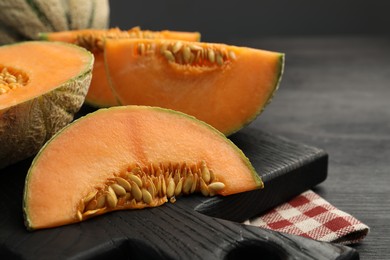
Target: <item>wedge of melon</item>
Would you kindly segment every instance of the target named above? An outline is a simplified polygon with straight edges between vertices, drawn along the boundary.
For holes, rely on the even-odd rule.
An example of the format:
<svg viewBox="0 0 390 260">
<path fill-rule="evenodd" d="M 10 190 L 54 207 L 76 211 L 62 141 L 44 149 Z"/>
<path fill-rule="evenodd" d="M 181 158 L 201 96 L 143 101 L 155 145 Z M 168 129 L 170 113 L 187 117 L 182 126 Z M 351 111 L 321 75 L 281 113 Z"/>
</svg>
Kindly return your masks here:
<svg viewBox="0 0 390 260">
<path fill-rule="evenodd" d="M 221 133 L 209 125 L 183 113 L 162 108 L 142 106 L 120 106 L 106 109 L 101 109 L 75 121 L 61 131 L 46 144 L 35 158 L 26 176 L 23 207 L 27 229 L 49 228 L 77 222 L 115 210 L 130 209 L 138 209 L 158 206 L 168 201 L 173 202 L 180 196 L 199 192 L 206 196 L 227 195 L 263 188 L 262 181 L 243 152 Z"/>
<path fill-rule="evenodd" d="M 107 80 L 103 55 L 103 41 L 107 38 L 113 39 L 132 38 L 147 38 L 152 39 L 156 38 L 184 40 L 189 41 L 200 41 L 200 34 L 197 32 L 173 31 L 167 30 L 157 31 L 143 30 L 139 27 L 134 27 L 128 30 L 121 30 L 118 28 L 113 28 L 105 30 L 92 29 L 76 30 L 46 33 L 41 33 L 39 38 L 43 40 L 68 42 L 76 44 L 89 50 L 94 54 L 95 60 L 91 85 L 86 97 L 86 103 L 95 107 L 109 107 L 119 104 L 112 92 Z"/>
<path fill-rule="evenodd" d="M 164 107 L 184 112 L 208 123 L 227 135 L 234 133 L 255 119 L 270 101 L 279 85 L 283 71 L 284 63 L 284 54 L 270 51 L 214 43 L 194 42 L 188 42 L 176 40 L 146 39 L 134 39 L 112 40 L 107 39 L 105 46 L 105 58 L 107 70 L 112 88 L 120 103 L 124 105 L 146 105 Z"/>
<path fill-rule="evenodd" d="M 79 110 L 83 103 L 91 80 L 94 56 L 85 49 L 71 44 L 33 41 L 1 46 L 0 49 L 0 168 L 1 168 L 36 154 L 46 141 L 60 129 L 73 120 L 74 114 Z"/>
</svg>

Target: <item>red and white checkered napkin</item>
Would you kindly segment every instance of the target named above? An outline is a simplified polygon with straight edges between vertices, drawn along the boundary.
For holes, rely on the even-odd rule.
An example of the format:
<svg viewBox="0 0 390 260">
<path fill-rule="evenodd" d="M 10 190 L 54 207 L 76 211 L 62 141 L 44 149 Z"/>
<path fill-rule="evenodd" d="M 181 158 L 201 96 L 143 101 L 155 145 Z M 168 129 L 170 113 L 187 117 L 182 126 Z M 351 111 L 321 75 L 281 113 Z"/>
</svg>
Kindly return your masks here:
<svg viewBox="0 0 390 260">
<path fill-rule="evenodd" d="M 298 235 L 322 241 L 338 243 L 348 245 L 360 242 L 369 233 L 369 227 L 350 215 L 336 208 L 310 189 L 289 201 L 280 205 L 261 216 L 246 221 L 243 223 L 277 231 Z"/>
</svg>

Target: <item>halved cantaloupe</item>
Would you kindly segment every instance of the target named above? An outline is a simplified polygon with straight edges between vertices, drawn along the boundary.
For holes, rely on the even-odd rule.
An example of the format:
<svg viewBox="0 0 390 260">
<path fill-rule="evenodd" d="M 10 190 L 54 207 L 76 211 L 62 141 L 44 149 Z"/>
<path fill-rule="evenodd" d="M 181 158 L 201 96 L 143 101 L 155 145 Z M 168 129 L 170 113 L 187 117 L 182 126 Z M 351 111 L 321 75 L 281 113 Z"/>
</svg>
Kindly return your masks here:
<svg viewBox="0 0 390 260">
<path fill-rule="evenodd" d="M 94 57 L 89 51 L 71 44 L 36 41 L 0 46 L 0 168 L 1 168 L 36 154 L 46 141 L 60 129 L 73 120 L 74 114 L 79 110 L 83 103 L 91 80 Z"/>
<path fill-rule="evenodd" d="M 188 42 L 176 40 L 146 39 L 134 39 L 112 40 L 107 39 L 105 45 L 105 60 L 110 82 L 115 94 L 122 105 L 146 105 L 163 107 L 180 111 L 194 116 L 208 123 L 227 135 L 234 133 L 255 119 L 270 101 L 278 86 L 283 72 L 284 62 L 284 54 L 270 51 L 214 43 L 196 42 Z"/>
<path fill-rule="evenodd" d="M 200 41 L 200 34 L 197 32 L 173 31 L 167 30 L 158 31 L 142 30 L 138 27 L 134 27 L 129 30 L 121 30 L 118 28 L 113 28 L 106 30 L 90 29 L 67 31 L 47 33 L 41 33 L 39 38 L 43 40 L 68 42 L 76 44 L 89 50 L 95 54 L 95 62 L 93 70 L 93 76 L 91 84 L 85 100 L 87 104 L 96 107 L 109 107 L 119 104 L 115 98 L 110 87 L 109 88 L 105 70 L 103 54 L 103 42 L 105 38 L 115 39 L 128 38 L 147 38 L 152 39 L 156 38 L 175 39 L 190 41 Z"/>
<path fill-rule="evenodd" d="M 168 201 L 174 202 L 180 195 L 200 192 L 204 195 L 228 195 L 263 188 L 263 183 L 244 153 L 221 133 L 212 127 L 192 117 L 180 112 L 156 107 L 136 106 L 119 106 L 99 110 L 77 120 L 61 131 L 44 146 L 34 160 L 27 174 L 24 195 L 24 206 L 25 222 L 28 229 L 36 229 L 53 227 L 78 222 L 110 211 L 126 209 L 136 209 L 158 206 Z"/>
</svg>

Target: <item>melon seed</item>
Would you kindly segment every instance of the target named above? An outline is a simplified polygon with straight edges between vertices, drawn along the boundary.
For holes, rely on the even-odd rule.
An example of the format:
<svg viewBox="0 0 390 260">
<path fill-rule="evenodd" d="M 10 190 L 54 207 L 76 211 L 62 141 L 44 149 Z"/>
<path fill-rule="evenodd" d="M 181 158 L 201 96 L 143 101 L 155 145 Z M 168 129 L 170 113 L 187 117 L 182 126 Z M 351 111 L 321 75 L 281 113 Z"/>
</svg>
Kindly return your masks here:
<svg viewBox="0 0 390 260">
<path fill-rule="evenodd" d="M 175 183 L 172 177 L 170 178 L 169 179 L 166 192 L 167 197 L 169 198 L 173 196 L 175 191 Z"/>
<path fill-rule="evenodd" d="M 183 45 L 181 41 L 177 41 L 173 46 L 172 49 L 172 53 L 176 54 L 181 49 Z"/>
<path fill-rule="evenodd" d="M 97 193 L 97 190 L 95 190 L 90 192 L 89 192 L 85 198 L 84 199 L 84 203 L 87 204 L 94 198 Z"/>
<path fill-rule="evenodd" d="M 215 177 L 214 173 L 211 169 L 209 170 L 210 176 L 210 183 L 215 181 Z"/>
<path fill-rule="evenodd" d="M 138 187 L 142 187 L 142 182 L 141 178 L 140 178 L 137 176 L 133 174 L 129 174 L 128 177 L 128 178 L 136 184 L 137 184 Z M 133 186 L 132 187 L 133 189 Z"/>
<path fill-rule="evenodd" d="M 94 199 L 92 200 L 86 205 L 85 209 L 86 211 L 91 210 L 92 210 L 96 209 L 97 205 L 97 201 L 98 200 Z"/>
<path fill-rule="evenodd" d="M 145 190 L 147 189 L 142 189 L 142 197 L 144 202 L 148 204 L 151 204 L 153 200 L 152 196 L 149 191 Z"/>
<path fill-rule="evenodd" d="M 89 210 L 83 213 L 83 216 L 88 216 L 93 215 L 100 211 L 102 209 L 95 209 L 93 210 Z"/>
<path fill-rule="evenodd" d="M 168 46 L 169 44 L 165 42 L 166 43 L 163 43 L 160 49 L 161 54 L 164 54 L 165 50 L 169 49 L 168 48 Z"/>
<path fill-rule="evenodd" d="M 195 51 L 199 51 L 203 50 L 203 48 L 199 46 L 194 44 L 190 44 L 189 47 L 190 49 Z"/>
<path fill-rule="evenodd" d="M 201 193 L 205 196 L 208 196 L 209 195 L 209 191 L 208 187 L 205 182 L 201 177 L 200 179 L 200 189 Z"/>
<path fill-rule="evenodd" d="M 164 196 L 162 192 L 162 179 L 161 174 L 158 178 L 157 176 L 157 188 L 156 186 L 157 191 L 157 195 L 161 197 Z"/>
<path fill-rule="evenodd" d="M 186 47 L 183 47 L 183 59 L 185 63 L 189 63 L 191 58 L 191 53 L 192 55 L 190 48 L 188 46 L 184 46 Z"/>
<path fill-rule="evenodd" d="M 1 85 L 0 86 L 0 94 L 4 94 L 7 93 L 9 88 L 5 86 Z"/>
<path fill-rule="evenodd" d="M 121 186 L 119 184 L 113 183 L 115 184 L 111 184 L 110 186 L 117 196 L 124 196 L 126 194 L 126 190 Z"/>
<path fill-rule="evenodd" d="M 76 216 L 79 221 L 82 221 L 83 219 L 82 213 L 79 211 L 77 211 Z"/>
<path fill-rule="evenodd" d="M 114 192 L 108 192 L 106 195 L 106 200 L 109 207 L 112 208 L 116 207 L 117 203 L 117 201 L 118 201 L 116 196 Z"/>
<path fill-rule="evenodd" d="M 131 186 L 129 182 L 123 178 L 119 177 L 116 177 L 115 179 L 119 185 L 123 187 L 126 191 L 131 191 Z"/>
<path fill-rule="evenodd" d="M 184 177 L 183 178 L 182 176 L 176 185 L 174 193 L 175 196 L 179 196 L 181 194 L 183 185 L 183 181 Z"/>
<path fill-rule="evenodd" d="M 104 206 L 106 202 L 106 196 L 104 195 L 99 195 L 101 196 L 97 197 L 97 203 L 96 208 L 100 208 L 104 207 Z"/>
<path fill-rule="evenodd" d="M 162 180 L 162 184 L 161 189 L 162 196 L 165 196 L 167 193 L 167 187 L 166 183 L 165 178 L 162 177 L 164 176 L 160 176 Z"/>
<path fill-rule="evenodd" d="M 219 66 L 223 65 L 223 59 L 222 55 L 218 54 L 216 56 L 216 62 Z"/>
<path fill-rule="evenodd" d="M 230 58 L 233 60 L 236 60 L 236 53 L 235 55 L 234 51 L 230 50 L 228 53 Z"/>
<path fill-rule="evenodd" d="M 173 197 L 172 197 L 169 199 L 170 203 L 175 203 L 176 201 L 176 199 L 174 195 Z"/>
<path fill-rule="evenodd" d="M 192 174 L 190 175 L 184 180 L 183 187 L 183 193 L 185 194 L 189 194 L 192 186 L 193 184 L 193 176 Z"/>
<path fill-rule="evenodd" d="M 167 50 L 166 49 L 163 53 L 163 54 L 167 60 L 172 62 L 175 61 L 175 58 L 171 51 Z"/>
<path fill-rule="evenodd" d="M 209 190 L 212 190 L 216 192 L 220 191 L 225 188 L 225 184 L 221 182 L 214 182 L 208 185 Z"/>
<path fill-rule="evenodd" d="M 153 198 L 154 198 L 157 192 L 156 188 L 153 181 L 152 180 L 148 180 L 147 183 L 146 188 L 147 186 L 147 189 Z"/>
<path fill-rule="evenodd" d="M 137 200 L 135 201 L 141 201 L 142 197 L 142 193 L 139 185 L 133 181 L 131 181 L 132 188 L 131 191 L 132 196 Z"/>
<path fill-rule="evenodd" d="M 208 51 L 208 60 L 212 63 L 216 62 L 215 61 L 215 54 L 213 50 L 211 49 L 209 50 Z"/>
<path fill-rule="evenodd" d="M 201 174 L 203 180 L 205 181 L 203 182 L 209 183 L 210 181 L 210 172 L 206 165 L 206 163 L 207 162 L 203 161 L 201 163 L 201 172 L 202 176 Z"/>
<path fill-rule="evenodd" d="M 197 187 L 198 179 L 198 174 L 194 174 L 192 182 L 192 187 L 191 185 L 190 193 L 194 193 Z"/>
</svg>

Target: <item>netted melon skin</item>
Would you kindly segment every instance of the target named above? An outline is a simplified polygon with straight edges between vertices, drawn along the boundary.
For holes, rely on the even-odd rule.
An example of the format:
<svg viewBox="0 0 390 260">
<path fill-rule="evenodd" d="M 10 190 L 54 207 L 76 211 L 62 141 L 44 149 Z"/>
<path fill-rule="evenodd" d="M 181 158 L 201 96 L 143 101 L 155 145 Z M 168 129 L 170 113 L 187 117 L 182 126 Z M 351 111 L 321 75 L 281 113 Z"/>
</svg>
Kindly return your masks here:
<svg viewBox="0 0 390 260">
<path fill-rule="evenodd" d="M 26 0 L 0 0 L 0 45 L 8 44 L 26 40 L 38 40 L 38 34 L 44 32 L 50 32 L 89 28 L 102 29 L 108 28 L 110 11 L 109 0 L 89 0 L 85 1 L 75 0 L 36 0 L 32 1 Z"/>
<path fill-rule="evenodd" d="M 75 78 L 69 80 L 65 83 L 49 92 L 43 95 L 0 111 L 0 169 L 25 159 L 36 154 L 43 145 L 57 132 L 73 120 L 75 113 L 79 111 L 85 99 L 90 83 L 92 76 L 92 65 L 91 68 Z"/>
</svg>

